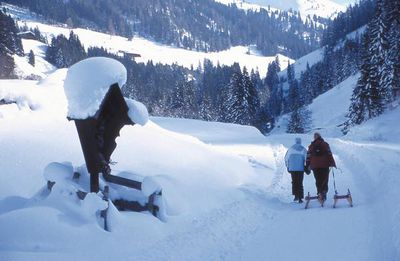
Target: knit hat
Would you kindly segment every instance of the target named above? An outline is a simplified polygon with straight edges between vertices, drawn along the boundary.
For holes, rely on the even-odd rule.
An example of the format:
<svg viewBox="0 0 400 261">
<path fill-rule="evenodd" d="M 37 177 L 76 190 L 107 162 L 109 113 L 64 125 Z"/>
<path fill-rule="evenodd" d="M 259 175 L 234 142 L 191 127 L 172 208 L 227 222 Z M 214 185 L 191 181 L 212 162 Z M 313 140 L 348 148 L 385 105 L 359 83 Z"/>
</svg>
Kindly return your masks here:
<svg viewBox="0 0 400 261">
<path fill-rule="evenodd" d="M 321 138 L 322 138 L 321 134 L 319 132 L 315 132 L 314 135 L 314 139 Z"/>
</svg>

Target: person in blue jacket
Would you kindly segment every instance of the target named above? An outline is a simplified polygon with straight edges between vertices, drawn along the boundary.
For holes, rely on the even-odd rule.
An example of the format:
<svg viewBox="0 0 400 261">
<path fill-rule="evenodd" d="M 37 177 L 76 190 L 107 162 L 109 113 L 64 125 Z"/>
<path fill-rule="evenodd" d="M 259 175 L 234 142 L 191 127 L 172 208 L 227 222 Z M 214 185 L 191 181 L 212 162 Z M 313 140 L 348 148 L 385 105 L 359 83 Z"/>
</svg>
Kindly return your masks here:
<svg viewBox="0 0 400 261">
<path fill-rule="evenodd" d="M 295 144 L 288 149 L 285 156 L 285 163 L 287 170 L 291 175 L 292 181 L 292 193 L 295 197 L 294 196 L 294 201 L 298 201 L 299 203 L 303 202 L 304 195 L 303 182 L 305 167 L 306 160 L 307 156 L 307 149 L 301 145 L 301 138 L 297 137 L 295 140 Z"/>
</svg>

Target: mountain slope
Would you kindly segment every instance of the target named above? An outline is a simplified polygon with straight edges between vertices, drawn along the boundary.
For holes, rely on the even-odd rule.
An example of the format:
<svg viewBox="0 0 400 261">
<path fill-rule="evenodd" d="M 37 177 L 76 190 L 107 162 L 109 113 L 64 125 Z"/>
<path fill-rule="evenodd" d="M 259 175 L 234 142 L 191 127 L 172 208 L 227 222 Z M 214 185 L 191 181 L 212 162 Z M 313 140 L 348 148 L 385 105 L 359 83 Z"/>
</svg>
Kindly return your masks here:
<svg viewBox="0 0 400 261">
<path fill-rule="evenodd" d="M 280 12 L 270 16 L 265 10 L 257 11 L 244 11 L 235 7 L 231 7 L 209 0 L 196 0 L 192 1 L 180 0 L 173 1 L 143 0 L 135 0 L 133 5 L 131 1 L 109 0 L 91 0 L 51 1 L 33 0 L 28 2 L 19 0 L 7 0 L 8 3 L 25 7 L 49 20 L 67 24 L 71 27 L 93 28 L 101 31 L 124 36 L 130 38 L 135 34 L 162 43 L 188 49 L 212 52 L 224 50 L 233 46 L 254 44 L 265 55 L 270 55 L 280 50 L 282 54 L 289 55 L 294 58 L 299 57 L 316 48 L 323 30 L 313 24 L 303 22 L 298 16 L 288 16 L 286 12 Z"/>
<path fill-rule="evenodd" d="M 266 75 L 267 66 L 271 61 L 275 60 L 275 56 L 264 56 L 253 46 L 237 46 L 221 52 L 204 52 L 179 48 L 161 44 L 149 40 L 139 36 L 135 36 L 130 39 L 124 37 L 111 35 L 81 28 L 77 28 L 72 30 L 79 38 L 86 49 L 90 47 L 103 47 L 109 52 L 122 55 L 122 52 L 133 53 L 139 54 L 141 56 L 134 59 L 138 62 L 145 62 L 152 61 L 155 63 L 169 64 L 171 65 L 175 63 L 189 68 L 192 66 L 196 67 L 204 62 L 204 59 L 209 59 L 215 64 L 219 63 L 222 65 L 231 65 L 235 62 L 239 62 L 242 67 L 246 66 L 249 70 L 257 68 L 262 76 Z M 51 25 L 38 21 L 36 17 L 30 16 L 25 9 L 21 9 L 13 6 L 8 5 L 7 7 L 12 17 L 18 21 L 18 25 L 22 26 L 26 25 L 30 28 L 34 28 L 38 27 L 49 43 L 51 42 L 51 38 L 61 34 L 68 37 L 71 30 L 62 25 Z M 294 61 L 283 55 L 276 54 L 281 62 L 283 70 L 287 66 L 288 62 Z M 28 53 L 30 48 L 28 45 L 27 50 Z"/>
</svg>

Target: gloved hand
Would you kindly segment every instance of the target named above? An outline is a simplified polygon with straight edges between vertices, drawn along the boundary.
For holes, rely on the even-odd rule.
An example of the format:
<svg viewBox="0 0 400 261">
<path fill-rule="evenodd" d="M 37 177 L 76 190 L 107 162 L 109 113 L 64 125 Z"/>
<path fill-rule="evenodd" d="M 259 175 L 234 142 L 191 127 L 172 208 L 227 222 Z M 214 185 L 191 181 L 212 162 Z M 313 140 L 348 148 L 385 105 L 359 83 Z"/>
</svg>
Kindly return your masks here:
<svg viewBox="0 0 400 261">
<path fill-rule="evenodd" d="M 311 172 L 311 171 L 309 167 L 307 166 L 305 166 L 304 169 L 305 172 L 308 176 Z"/>
</svg>

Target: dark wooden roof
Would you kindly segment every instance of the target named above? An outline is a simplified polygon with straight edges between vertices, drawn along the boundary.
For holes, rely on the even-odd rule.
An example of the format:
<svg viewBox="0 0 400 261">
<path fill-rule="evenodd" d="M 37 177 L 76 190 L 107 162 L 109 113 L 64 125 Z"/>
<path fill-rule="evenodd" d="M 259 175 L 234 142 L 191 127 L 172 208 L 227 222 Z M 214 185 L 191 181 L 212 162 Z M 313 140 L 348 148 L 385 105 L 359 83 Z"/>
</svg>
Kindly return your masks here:
<svg viewBox="0 0 400 261">
<path fill-rule="evenodd" d="M 24 32 L 19 32 L 18 35 L 19 36 L 22 38 L 26 39 L 30 39 L 34 40 L 36 39 L 34 33 L 30 31 L 26 31 Z"/>
</svg>

